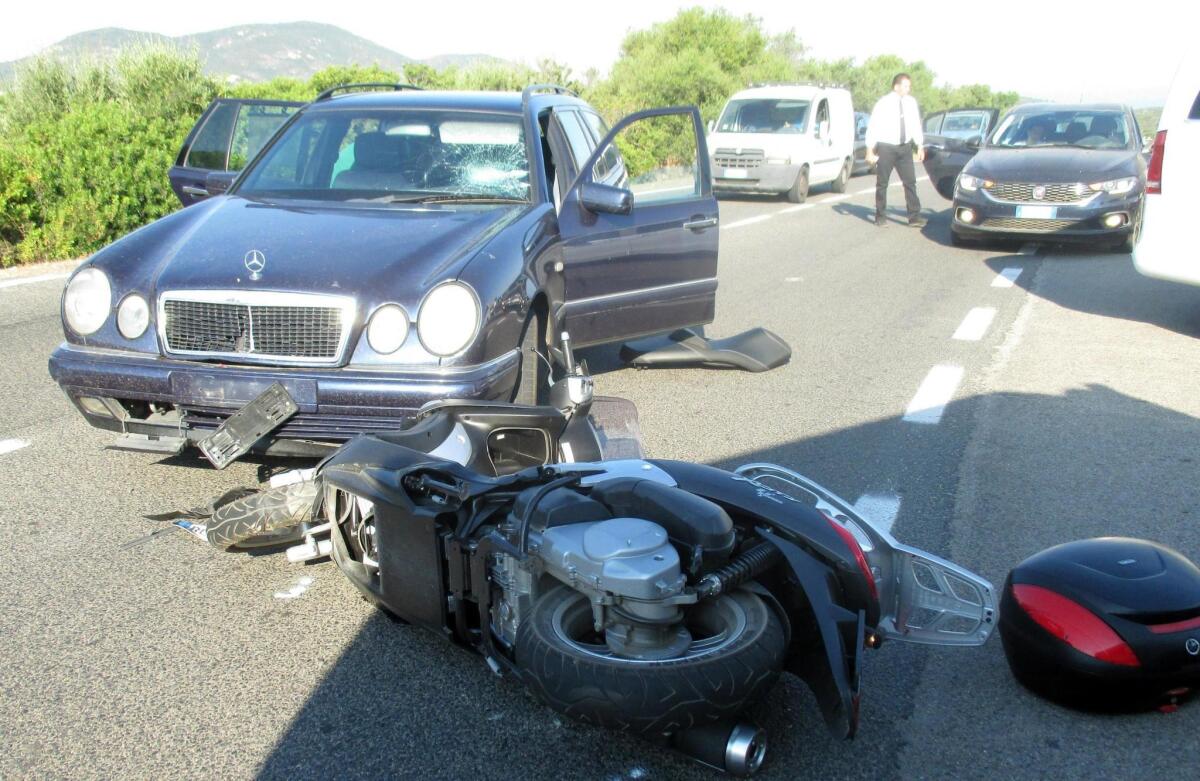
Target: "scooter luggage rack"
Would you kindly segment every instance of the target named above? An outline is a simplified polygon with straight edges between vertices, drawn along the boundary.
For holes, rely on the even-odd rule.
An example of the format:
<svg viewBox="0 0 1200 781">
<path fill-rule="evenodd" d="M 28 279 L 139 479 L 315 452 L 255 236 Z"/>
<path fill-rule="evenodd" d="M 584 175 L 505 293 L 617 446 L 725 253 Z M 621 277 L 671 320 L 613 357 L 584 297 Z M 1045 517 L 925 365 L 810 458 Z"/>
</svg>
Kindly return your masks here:
<svg viewBox="0 0 1200 781">
<path fill-rule="evenodd" d="M 855 538 L 867 559 L 876 580 L 881 610 L 878 631 L 884 637 L 916 643 L 958 646 L 982 645 L 996 626 L 996 591 L 987 580 L 951 562 L 901 543 L 858 513 L 847 502 L 809 478 L 782 466 L 766 463 L 753 463 L 741 466 L 734 472 L 761 489 L 809 505 L 846 528 Z"/>
</svg>

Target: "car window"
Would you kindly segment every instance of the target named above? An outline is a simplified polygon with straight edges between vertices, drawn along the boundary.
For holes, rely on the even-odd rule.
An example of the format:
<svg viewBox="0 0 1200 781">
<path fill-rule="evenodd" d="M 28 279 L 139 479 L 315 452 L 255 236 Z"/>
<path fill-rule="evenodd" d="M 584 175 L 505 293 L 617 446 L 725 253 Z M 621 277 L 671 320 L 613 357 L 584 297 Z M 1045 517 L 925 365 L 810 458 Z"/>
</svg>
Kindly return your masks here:
<svg viewBox="0 0 1200 781">
<path fill-rule="evenodd" d="M 803 133 L 806 129 L 809 110 L 811 105 L 810 101 L 791 99 L 739 99 L 728 102 L 717 124 L 718 133 Z"/>
<path fill-rule="evenodd" d="M 824 137 L 828 134 L 829 118 L 829 108 L 827 100 L 821 100 L 818 106 L 816 117 L 816 130 L 818 137 Z"/>
<path fill-rule="evenodd" d="M 1072 109 L 1016 111 L 1006 116 L 993 134 L 990 145 L 1002 147 L 1044 146 L 1075 146 L 1084 148 L 1103 149 L 1129 148 L 1134 135 L 1124 111 L 1114 110 Z"/>
<path fill-rule="evenodd" d="M 571 111 L 558 111 L 556 114 L 567 138 L 575 162 L 576 170 L 580 170 L 592 153 L 593 143 L 578 117 L 577 112 Z"/>
<path fill-rule="evenodd" d="M 946 113 L 942 121 L 940 135 L 950 138 L 963 139 L 979 138 L 985 133 L 988 116 L 986 112 L 976 111 L 959 111 Z"/>
<path fill-rule="evenodd" d="M 215 170 L 226 170 L 231 133 L 238 111 L 238 105 L 233 103 L 222 103 L 216 107 L 206 120 L 194 139 L 183 165 L 190 167 Z"/>
<path fill-rule="evenodd" d="M 235 192 L 246 196 L 395 203 L 437 196 L 519 199 L 529 199 L 529 163 L 522 124 L 518 116 L 456 111 L 358 109 L 309 112 L 291 123 L 247 172 Z"/>
<path fill-rule="evenodd" d="M 603 182 L 614 172 L 618 169 L 618 156 L 614 146 L 609 145 L 597 160 L 593 168 L 594 181 Z M 585 111 L 580 114 L 591 131 L 597 145 L 608 135 L 610 128 L 598 114 L 590 111 Z"/>
<path fill-rule="evenodd" d="M 238 107 L 236 124 L 231 145 L 228 170 L 241 170 L 258 152 L 285 121 L 298 110 L 298 106 L 265 105 L 257 104 L 243 104 Z"/>
<path fill-rule="evenodd" d="M 923 128 L 925 133 L 930 134 L 939 134 L 941 129 L 941 125 L 944 115 L 941 113 L 936 113 L 926 118 Z"/>
<path fill-rule="evenodd" d="M 691 114 L 667 114 L 641 118 L 622 128 L 603 151 L 602 156 L 608 155 L 611 147 L 616 161 L 605 183 L 626 188 L 634 194 L 634 206 L 692 200 L 702 193 L 698 164 L 696 132 Z"/>
</svg>

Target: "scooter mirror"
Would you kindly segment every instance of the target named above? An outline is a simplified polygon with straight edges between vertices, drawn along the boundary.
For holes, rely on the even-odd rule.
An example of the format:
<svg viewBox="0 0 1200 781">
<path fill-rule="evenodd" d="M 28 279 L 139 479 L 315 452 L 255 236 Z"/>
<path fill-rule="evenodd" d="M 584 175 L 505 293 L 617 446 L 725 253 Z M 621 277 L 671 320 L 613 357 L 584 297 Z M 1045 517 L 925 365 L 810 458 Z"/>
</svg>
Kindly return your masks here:
<svg viewBox="0 0 1200 781">
<path fill-rule="evenodd" d="M 594 394 L 594 384 L 591 376 L 584 374 L 572 374 L 564 377 L 553 384 L 550 391 L 550 405 L 561 410 L 575 409 L 590 405 Z"/>
</svg>

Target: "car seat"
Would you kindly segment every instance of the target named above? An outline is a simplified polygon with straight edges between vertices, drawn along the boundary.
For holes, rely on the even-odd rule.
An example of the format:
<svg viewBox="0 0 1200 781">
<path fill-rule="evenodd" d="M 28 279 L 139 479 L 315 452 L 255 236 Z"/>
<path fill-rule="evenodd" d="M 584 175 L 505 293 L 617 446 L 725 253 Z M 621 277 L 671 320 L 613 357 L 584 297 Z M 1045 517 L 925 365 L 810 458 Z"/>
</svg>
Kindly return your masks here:
<svg viewBox="0 0 1200 781">
<path fill-rule="evenodd" d="M 1072 121 L 1067 127 L 1064 133 L 1064 140 L 1068 143 L 1076 143 L 1089 134 L 1087 128 L 1082 122 L 1076 121 Z"/>
<path fill-rule="evenodd" d="M 370 132 L 358 135 L 354 143 L 354 162 L 351 168 L 339 174 L 334 180 L 333 187 L 339 189 L 383 190 L 397 190 L 407 188 L 410 183 L 400 170 L 400 138 L 379 132 Z"/>
</svg>

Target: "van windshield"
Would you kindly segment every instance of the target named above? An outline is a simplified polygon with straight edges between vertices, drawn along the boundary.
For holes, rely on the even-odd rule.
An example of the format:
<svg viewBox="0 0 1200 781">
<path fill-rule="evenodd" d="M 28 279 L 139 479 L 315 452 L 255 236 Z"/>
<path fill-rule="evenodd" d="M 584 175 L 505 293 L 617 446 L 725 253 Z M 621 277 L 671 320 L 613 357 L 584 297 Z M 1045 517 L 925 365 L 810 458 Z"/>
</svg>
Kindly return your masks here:
<svg viewBox="0 0 1200 781">
<path fill-rule="evenodd" d="M 810 101 L 791 99 L 739 99 L 730 101 L 725 108 L 717 125 L 718 132 L 729 133 L 803 133 L 806 129 L 810 105 Z"/>
</svg>

